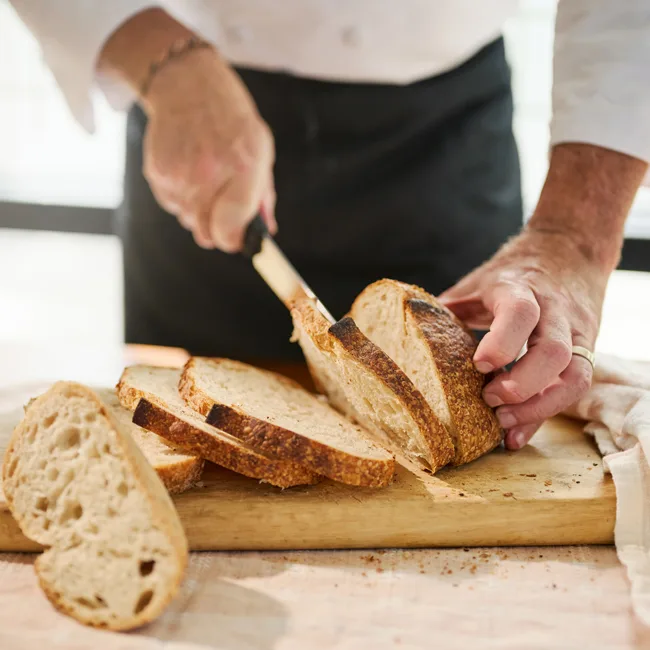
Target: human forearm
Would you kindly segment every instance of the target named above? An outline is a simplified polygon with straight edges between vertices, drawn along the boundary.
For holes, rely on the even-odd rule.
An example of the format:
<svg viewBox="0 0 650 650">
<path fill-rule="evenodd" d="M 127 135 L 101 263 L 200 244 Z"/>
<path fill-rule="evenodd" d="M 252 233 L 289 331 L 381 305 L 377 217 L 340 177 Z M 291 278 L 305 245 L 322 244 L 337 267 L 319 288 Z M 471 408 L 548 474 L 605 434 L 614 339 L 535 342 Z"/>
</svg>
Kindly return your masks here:
<svg viewBox="0 0 650 650">
<path fill-rule="evenodd" d="M 648 168 L 646 162 L 621 153 L 593 145 L 577 143 L 557 144 L 552 151 L 549 170 L 536 210 L 527 227 L 530 230 L 552 233 L 569 238 L 588 262 L 593 263 L 606 272 L 613 271 L 618 262 L 622 245 L 625 220 L 635 195 Z"/>
</svg>

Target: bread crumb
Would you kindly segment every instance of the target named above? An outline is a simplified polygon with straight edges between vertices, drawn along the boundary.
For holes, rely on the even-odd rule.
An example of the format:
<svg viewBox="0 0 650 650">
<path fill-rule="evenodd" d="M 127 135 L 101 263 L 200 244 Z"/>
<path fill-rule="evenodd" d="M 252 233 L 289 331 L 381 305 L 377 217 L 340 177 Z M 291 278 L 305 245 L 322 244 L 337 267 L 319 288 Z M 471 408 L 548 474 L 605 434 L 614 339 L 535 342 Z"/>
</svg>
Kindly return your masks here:
<svg viewBox="0 0 650 650">
<path fill-rule="evenodd" d="M 513 493 L 511 492 L 507 492 L 502 494 L 504 495 L 502 496 L 507 497 L 513 497 Z"/>
<path fill-rule="evenodd" d="M 460 494 L 459 492 L 459 496 L 461 497 L 464 497 L 465 495 L 465 494 L 461 492 Z"/>
<path fill-rule="evenodd" d="M 362 577 L 367 577 L 367 573 L 365 571 L 361 573 Z"/>
<path fill-rule="evenodd" d="M 475 574 L 477 570 L 477 564 L 476 566 L 475 564 L 470 567 L 470 572 L 471 574 Z"/>
<path fill-rule="evenodd" d="M 547 486 L 553 485 L 552 484 L 552 480 L 548 479 L 544 481 L 544 485 Z"/>
<path fill-rule="evenodd" d="M 384 569 L 380 567 L 377 567 L 376 572 L 379 573 L 383 573 L 384 571 Z"/>
<path fill-rule="evenodd" d="M 451 575 L 454 572 L 450 569 L 448 569 L 447 572 L 447 574 Z"/>
</svg>

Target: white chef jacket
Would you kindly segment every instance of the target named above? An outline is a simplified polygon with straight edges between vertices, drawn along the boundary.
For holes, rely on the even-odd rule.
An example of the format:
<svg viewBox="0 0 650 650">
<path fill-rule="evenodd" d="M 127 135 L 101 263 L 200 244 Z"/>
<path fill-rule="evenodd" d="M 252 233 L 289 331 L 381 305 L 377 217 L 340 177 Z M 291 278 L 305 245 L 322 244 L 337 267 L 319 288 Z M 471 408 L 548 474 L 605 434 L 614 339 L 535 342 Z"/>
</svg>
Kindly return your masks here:
<svg viewBox="0 0 650 650">
<path fill-rule="evenodd" d="M 90 131 L 94 128 L 91 90 L 98 84 L 116 108 L 127 108 L 134 98 L 110 80 L 97 78 L 96 61 L 106 39 L 128 18 L 148 7 L 161 7 L 217 46 L 224 56 L 234 64 L 321 79 L 405 84 L 447 71 L 461 64 L 500 34 L 505 21 L 517 10 L 517 0 L 161 0 L 9 0 L 39 41 L 45 58 L 78 121 Z M 650 0 L 559 0 L 554 53 L 553 114 L 551 125 L 551 144 L 570 141 L 595 144 L 650 161 Z"/>
</svg>

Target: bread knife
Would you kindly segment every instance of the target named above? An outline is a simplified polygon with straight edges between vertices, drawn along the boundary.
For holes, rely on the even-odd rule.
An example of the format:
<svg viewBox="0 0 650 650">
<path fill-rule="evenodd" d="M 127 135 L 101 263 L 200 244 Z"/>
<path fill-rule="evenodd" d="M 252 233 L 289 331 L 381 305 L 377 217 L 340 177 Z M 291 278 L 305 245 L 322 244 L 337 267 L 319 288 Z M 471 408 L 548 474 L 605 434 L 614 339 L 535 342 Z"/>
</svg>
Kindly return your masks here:
<svg viewBox="0 0 650 650">
<path fill-rule="evenodd" d="M 327 320 L 333 324 L 335 320 L 286 257 L 271 236 L 259 213 L 248 226 L 245 236 L 242 254 L 250 260 L 257 271 L 267 284 L 289 310 L 295 301 L 302 299 L 309 299 L 313 301 L 316 307 Z"/>
</svg>

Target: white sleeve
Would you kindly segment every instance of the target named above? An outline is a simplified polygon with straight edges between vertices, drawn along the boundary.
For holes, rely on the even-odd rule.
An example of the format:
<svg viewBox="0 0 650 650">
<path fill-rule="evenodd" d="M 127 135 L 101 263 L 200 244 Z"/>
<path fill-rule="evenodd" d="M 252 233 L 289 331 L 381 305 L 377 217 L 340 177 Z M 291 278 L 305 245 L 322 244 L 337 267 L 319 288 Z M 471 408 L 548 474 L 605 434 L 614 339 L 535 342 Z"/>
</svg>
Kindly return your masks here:
<svg viewBox="0 0 650 650">
<path fill-rule="evenodd" d="M 650 162 L 650 2 L 646 0 L 558 0 L 554 54 L 553 116 L 551 123 L 551 144 L 566 142 L 581 142 L 593 144 L 624 153 Z"/>
<path fill-rule="evenodd" d="M 129 18 L 147 8 L 161 5 L 161 3 L 144 0 L 9 0 L 18 15 L 39 42 L 46 63 L 54 75 L 75 118 L 89 131 L 94 131 L 94 120 L 92 100 L 92 90 L 96 80 L 96 62 L 104 43 L 115 30 Z M 110 81 L 103 79 L 102 88 L 115 108 L 125 108 L 133 99 L 124 89 L 117 86 L 111 87 Z"/>
</svg>

